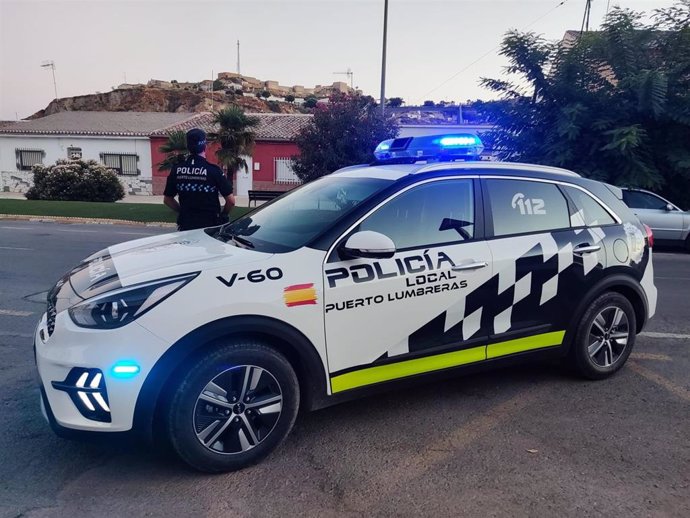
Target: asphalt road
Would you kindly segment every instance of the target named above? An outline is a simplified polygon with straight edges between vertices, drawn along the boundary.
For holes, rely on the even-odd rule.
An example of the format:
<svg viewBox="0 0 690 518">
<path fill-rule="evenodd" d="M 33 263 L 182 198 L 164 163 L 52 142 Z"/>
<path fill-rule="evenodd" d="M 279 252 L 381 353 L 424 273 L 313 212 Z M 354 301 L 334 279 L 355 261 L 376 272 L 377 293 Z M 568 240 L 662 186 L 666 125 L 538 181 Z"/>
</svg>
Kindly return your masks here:
<svg viewBox="0 0 690 518">
<path fill-rule="evenodd" d="M 206 476 L 191 471 L 173 458 L 162 456 L 143 446 L 99 445 L 71 442 L 55 437 L 40 414 L 32 352 L 32 330 L 43 309 L 44 294 L 62 273 L 84 257 L 113 243 L 165 231 L 153 228 L 88 225 L 68 225 L 0 221 L 0 516 L 230 516 L 392 516 L 690 516 L 690 282 L 690 254 L 654 252 L 659 298 L 658 315 L 639 338 L 632 358 L 618 375 L 601 383 L 578 380 L 554 365 L 516 367 L 432 384 L 349 403 L 301 416 L 287 443 L 261 464 L 233 474 Z"/>
</svg>

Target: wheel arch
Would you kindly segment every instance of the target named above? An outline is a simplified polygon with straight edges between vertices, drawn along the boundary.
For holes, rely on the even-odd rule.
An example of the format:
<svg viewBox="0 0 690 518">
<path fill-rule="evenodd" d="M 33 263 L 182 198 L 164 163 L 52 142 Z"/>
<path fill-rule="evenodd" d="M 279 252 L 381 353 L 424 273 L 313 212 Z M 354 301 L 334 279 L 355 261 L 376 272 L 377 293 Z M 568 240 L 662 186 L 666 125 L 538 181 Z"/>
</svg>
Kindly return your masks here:
<svg viewBox="0 0 690 518">
<path fill-rule="evenodd" d="M 586 310 L 598 296 L 607 291 L 617 292 L 626 297 L 630 302 L 634 308 L 636 319 L 636 333 L 641 332 L 645 325 L 647 320 L 648 310 L 648 301 L 643 289 L 637 280 L 628 275 L 620 274 L 616 274 L 603 279 L 592 287 L 583 298 L 577 307 L 574 313 L 575 317 L 570 322 L 567 329 L 565 343 L 566 349 L 570 349 L 571 343 L 580 321 Z"/>
<path fill-rule="evenodd" d="M 294 327 L 274 318 L 256 315 L 246 315 L 223 318 L 206 324 L 192 331 L 173 344 L 158 360 L 147 376 L 136 402 L 133 427 L 138 433 L 150 438 L 153 430 L 170 393 L 167 389 L 180 375 L 186 364 L 213 346 L 238 337 L 258 339 L 274 347 L 285 356 L 294 368 L 299 382 L 301 396 L 300 407 L 309 410 L 324 406 L 319 402 L 327 398 L 327 382 L 322 360 L 315 347 L 307 337 Z"/>
</svg>

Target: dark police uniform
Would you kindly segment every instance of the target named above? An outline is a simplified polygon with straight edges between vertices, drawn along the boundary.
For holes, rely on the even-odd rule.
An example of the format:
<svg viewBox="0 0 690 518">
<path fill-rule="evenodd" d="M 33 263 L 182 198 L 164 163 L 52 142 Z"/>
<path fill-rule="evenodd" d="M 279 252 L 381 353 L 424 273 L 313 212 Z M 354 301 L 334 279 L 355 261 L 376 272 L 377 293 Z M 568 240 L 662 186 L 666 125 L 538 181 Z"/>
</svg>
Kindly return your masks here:
<svg viewBox="0 0 690 518">
<path fill-rule="evenodd" d="M 199 155 L 192 155 L 173 167 L 167 179 L 164 195 L 170 197 L 179 196 L 180 211 L 177 221 L 179 230 L 189 230 L 213 226 L 220 223 L 220 214 L 221 208 L 218 196 L 219 192 L 224 198 L 232 194 L 232 185 L 218 166 L 210 163 L 203 157 Z"/>
</svg>

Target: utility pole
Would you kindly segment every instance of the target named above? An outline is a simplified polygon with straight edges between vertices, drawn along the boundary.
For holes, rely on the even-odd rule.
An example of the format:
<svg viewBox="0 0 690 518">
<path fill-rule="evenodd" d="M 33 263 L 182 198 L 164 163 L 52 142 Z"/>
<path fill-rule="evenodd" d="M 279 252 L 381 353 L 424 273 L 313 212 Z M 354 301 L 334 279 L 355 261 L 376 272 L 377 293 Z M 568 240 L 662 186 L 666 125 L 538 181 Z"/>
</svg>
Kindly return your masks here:
<svg viewBox="0 0 690 518">
<path fill-rule="evenodd" d="M 586 0 L 586 2 L 584 14 L 580 32 L 582 35 L 583 31 L 589 31 L 589 25 L 591 9 L 591 0 Z"/>
<path fill-rule="evenodd" d="M 55 65 L 54 61 L 50 60 L 48 61 L 44 61 L 41 65 L 42 68 L 46 69 L 50 69 L 52 72 L 53 81 L 54 85 L 54 91 L 55 99 L 57 102 L 58 98 L 55 73 Z"/>
<path fill-rule="evenodd" d="M 385 86 L 386 64 L 387 33 L 388 2 L 388 0 L 384 0 L 384 16 L 383 35 L 382 58 L 381 85 L 380 101 L 381 105 L 381 110 L 382 116 L 385 112 Z"/>
<path fill-rule="evenodd" d="M 212 69 L 211 74 L 211 90 L 210 88 L 211 94 L 211 110 L 213 113 L 214 103 L 214 72 Z"/>
<path fill-rule="evenodd" d="M 241 75 L 240 68 L 240 42 L 241 41 L 237 40 L 237 74 L 240 75 Z"/>
</svg>

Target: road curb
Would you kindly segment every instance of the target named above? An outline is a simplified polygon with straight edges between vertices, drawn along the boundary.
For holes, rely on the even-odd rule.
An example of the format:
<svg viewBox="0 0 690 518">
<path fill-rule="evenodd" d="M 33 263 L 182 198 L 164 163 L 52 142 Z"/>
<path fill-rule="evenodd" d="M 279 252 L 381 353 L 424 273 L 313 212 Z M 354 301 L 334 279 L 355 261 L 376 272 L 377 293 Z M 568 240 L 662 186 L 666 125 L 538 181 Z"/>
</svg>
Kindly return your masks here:
<svg viewBox="0 0 690 518">
<path fill-rule="evenodd" d="M 76 217 L 54 216 L 24 215 L 6 214 L 0 214 L 0 220 L 11 220 L 50 223 L 83 224 L 116 225 L 144 226 L 149 227 L 177 228 L 176 224 L 165 222 L 146 222 L 127 220 L 99 218 L 86 218 Z"/>
</svg>

